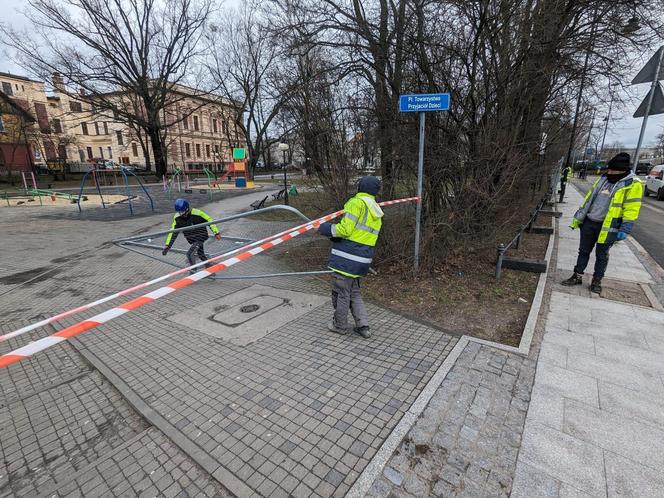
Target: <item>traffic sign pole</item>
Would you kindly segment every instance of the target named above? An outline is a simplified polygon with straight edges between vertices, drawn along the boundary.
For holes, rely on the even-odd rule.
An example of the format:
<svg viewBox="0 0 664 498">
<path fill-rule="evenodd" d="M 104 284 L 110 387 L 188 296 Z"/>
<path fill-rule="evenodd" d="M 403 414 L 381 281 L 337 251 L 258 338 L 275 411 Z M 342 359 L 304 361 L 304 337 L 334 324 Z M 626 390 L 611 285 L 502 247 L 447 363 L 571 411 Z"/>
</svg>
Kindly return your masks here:
<svg viewBox="0 0 664 498">
<path fill-rule="evenodd" d="M 417 112 L 419 115 L 419 130 L 418 163 L 417 194 L 419 200 L 416 207 L 416 219 L 414 253 L 414 272 L 417 273 L 419 269 L 419 263 L 420 241 L 423 186 L 424 160 L 425 124 L 425 116 L 426 112 L 448 111 L 450 104 L 450 93 L 439 93 L 437 94 L 422 94 L 400 95 L 399 102 L 399 112 Z"/>
<path fill-rule="evenodd" d="M 658 84 L 658 79 L 660 70 L 664 56 L 664 45 L 658 51 L 657 63 L 651 88 L 649 94 L 641 129 L 635 153 L 635 156 L 633 164 L 632 171 L 636 173 L 636 168 L 638 164 L 642 142 L 651 108 L 652 103 Z"/>
<path fill-rule="evenodd" d="M 421 228 L 422 195 L 423 185 L 424 156 L 425 126 L 425 112 L 419 112 L 419 134 L 418 159 L 417 197 L 419 199 L 416 206 L 416 221 L 415 234 L 414 257 L 414 270 L 416 274 L 419 269 L 420 232 Z"/>
</svg>

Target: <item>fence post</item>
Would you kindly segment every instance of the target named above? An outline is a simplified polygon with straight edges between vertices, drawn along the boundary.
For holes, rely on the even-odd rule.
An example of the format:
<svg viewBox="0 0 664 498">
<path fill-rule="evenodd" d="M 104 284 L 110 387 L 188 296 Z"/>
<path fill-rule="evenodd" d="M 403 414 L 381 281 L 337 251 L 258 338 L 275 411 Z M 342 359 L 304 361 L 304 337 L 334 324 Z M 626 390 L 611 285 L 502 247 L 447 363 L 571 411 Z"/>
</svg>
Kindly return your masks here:
<svg viewBox="0 0 664 498">
<path fill-rule="evenodd" d="M 515 249 L 517 249 L 518 250 L 520 246 L 520 243 L 523 232 L 524 227 L 521 227 L 518 234 L 515 244 Z"/>
<path fill-rule="evenodd" d="M 497 251 L 496 276 L 496 280 L 500 280 L 501 276 L 502 269 L 503 255 L 504 257 L 505 247 L 502 243 L 498 246 Z"/>
</svg>

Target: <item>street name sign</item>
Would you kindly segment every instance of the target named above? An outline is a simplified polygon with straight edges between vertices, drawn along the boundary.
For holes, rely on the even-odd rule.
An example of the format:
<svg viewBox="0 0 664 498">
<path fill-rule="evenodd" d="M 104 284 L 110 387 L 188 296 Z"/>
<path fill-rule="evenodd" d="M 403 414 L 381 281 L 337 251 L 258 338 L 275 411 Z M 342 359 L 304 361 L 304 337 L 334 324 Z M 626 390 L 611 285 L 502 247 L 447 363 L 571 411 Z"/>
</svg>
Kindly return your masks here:
<svg viewBox="0 0 664 498">
<path fill-rule="evenodd" d="M 399 105 L 399 112 L 427 112 L 444 111 L 449 110 L 450 102 L 450 93 L 439 93 L 437 94 L 425 94 L 403 95 L 400 96 Z"/>
</svg>

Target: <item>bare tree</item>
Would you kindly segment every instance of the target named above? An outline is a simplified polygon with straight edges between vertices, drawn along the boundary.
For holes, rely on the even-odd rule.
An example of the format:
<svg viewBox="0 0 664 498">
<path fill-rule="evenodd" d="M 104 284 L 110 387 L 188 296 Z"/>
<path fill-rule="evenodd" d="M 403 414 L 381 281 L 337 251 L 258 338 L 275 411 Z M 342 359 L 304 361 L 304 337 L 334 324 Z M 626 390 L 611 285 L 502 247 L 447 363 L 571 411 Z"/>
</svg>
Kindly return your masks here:
<svg viewBox="0 0 664 498">
<path fill-rule="evenodd" d="M 117 120 L 131 124 L 143 130 L 149 137 L 157 174 L 164 174 L 166 170 L 163 130 L 167 125 L 161 118 L 161 110 L 186 96 L 172 92 L 180 85 L 196 79 L 194 63 L 201 54 L 200 38 L 211 9 L 211 0 L 29 0 L 26 15 L 30 21 L 30 32 L 20 33 L 7 26 L 2 27 L 4 42 L 15 51 L 18 59 L 35 74 L 47 81 L 54 72 L 61 73 L 66 88 L 83 89 L 88 101 L 95 104 L 99 110 L 111 112 Z M 123 105 L 123 97 L 128 95 L 138 100 L 138 107 Z"/>
<path fill-rule="evenodd" d="M 224 96 L 238 104 L 238 112 L 233 118 L 236 130 L 244 136 L 244 144 L 249 152 L 250 168 L 253 172 L 265 149 L 269 149 L 268 139 L 270 127 L 282 108 L 289 90 L 289 79 L 287 73 L 281 70 L 283 59 L 283 49 L 270 35 L 267 25 L 269 20 L 262 18 L 259 12 L 245 2 L 239 9 L 224 12 L 217 22 L 210 23 L 208 36 L 211 49 L 211 55 L 208 66 L 215 82 Z"/>
</svg>

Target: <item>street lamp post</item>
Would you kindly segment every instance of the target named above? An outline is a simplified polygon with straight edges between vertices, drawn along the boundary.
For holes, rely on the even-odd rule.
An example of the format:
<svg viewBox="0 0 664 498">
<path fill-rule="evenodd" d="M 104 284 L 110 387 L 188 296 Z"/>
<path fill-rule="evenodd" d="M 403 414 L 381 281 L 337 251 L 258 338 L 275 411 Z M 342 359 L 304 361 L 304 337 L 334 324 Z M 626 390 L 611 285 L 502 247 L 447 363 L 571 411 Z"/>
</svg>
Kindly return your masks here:
<svg viewBox="0 0 664 498">
<path fill-rule="evenodd" d="M 283 162 L 284 176 L 284 195 L 285 205 L 289 205 L 288 191 L 287 184 L 287 178 L 286 157 L 286 153 L 289 149 L 289 145 L 283 142 L 278 144 L 278 148 L 282 153 Z"/>
</svg>

